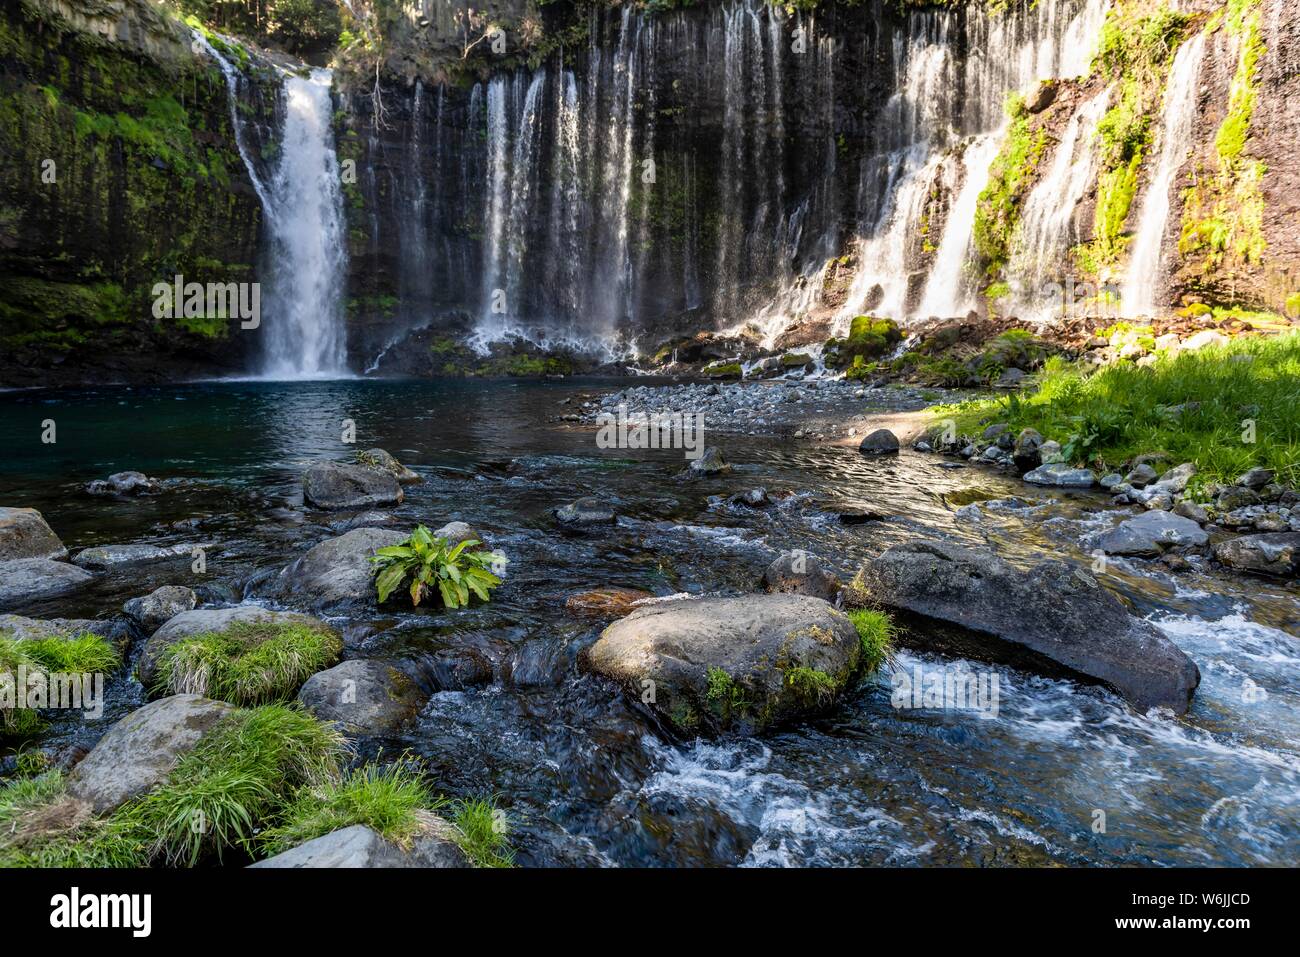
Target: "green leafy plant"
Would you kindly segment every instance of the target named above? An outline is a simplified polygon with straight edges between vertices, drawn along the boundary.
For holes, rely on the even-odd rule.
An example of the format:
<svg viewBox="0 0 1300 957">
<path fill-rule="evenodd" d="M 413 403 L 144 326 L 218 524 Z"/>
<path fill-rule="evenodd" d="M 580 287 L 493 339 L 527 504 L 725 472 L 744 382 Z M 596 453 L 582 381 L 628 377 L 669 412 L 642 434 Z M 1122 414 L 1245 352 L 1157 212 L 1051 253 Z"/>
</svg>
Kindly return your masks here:
<svg viewBox="0 0 1300 957">
<path fill-rule="evenodd" d="M 436 537 L 424 526 L 420 524 L 405 542 L 379 549 L 371 559 L 377 566 L 375 582 L 380 602 L 386 601 L 392 592 L 409 582 L 408 590 L 413 604 L 417 606 L 437 590 L 445 606 L 452 609 L 468 605 L 471 593 L 483 601 L 490 601 L 490 591 L 502 582 L 490 569 L 504 563 L 505 559 L 491 552 L 469 550 L 482 543 L 475 539 L 469 539 L 452 546 L 446 538 Z"/>
</svg>

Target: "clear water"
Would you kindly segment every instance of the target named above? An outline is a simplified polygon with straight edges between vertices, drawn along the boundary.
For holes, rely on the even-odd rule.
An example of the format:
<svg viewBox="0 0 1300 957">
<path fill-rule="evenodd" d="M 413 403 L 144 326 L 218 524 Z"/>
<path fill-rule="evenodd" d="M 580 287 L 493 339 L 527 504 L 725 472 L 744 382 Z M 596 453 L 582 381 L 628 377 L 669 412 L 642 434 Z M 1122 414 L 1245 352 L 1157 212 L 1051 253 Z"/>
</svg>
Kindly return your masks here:
<svg viewBox="0 0 1300 957">
<path fill-rule="evenodd" d="M 1014 563 L 1049 557 L 1086 562 L 1080 536 L 1120 517 L 1092 495 L 1058 496 L 979 469 L 943 469 L 938 458 L 905 452 L 895 461 L 866 460 L 851 447 L 809 446 L 711 436 L 738 468 L 719 479 L 682 481 L 680 454 L 598 451 L 592 430 L 557 420 L 562 399 L 608 387 L 606 382 L 258 382 L 0 395 L 0 503 L 38 507 L 71 548 L 120 542 L 203 543 L 208 549 L 207 595 L 257 598 L 260 580 L 333 531 L 350 514 L 303 512 L 298 480 L 305 462 L 374 446 L 386 448 L 426 477 L 395 512 L 404 523 L 469 520 L 512 557 L 510 577 L 490 605 L 454 612 L 427 610 L 339 619 L 353 656 L 437 656 L 474 650 L 493 664 L 494 680 L 480 689 L 437 692 L 412 727 L 388 739 L 361 742 L 362 753 L 413 751 L 424 757 L 436 786 L 449 794 L 496 793 L 517 824 L 516 842 L 524 864 L 731 865 L 1296 864 L 1300 859 L 1300 594 L 1294 585 L 1224 577 L 1204 568 L 1174 577 L 1120 561 L 1105 579 L 1142 615 L 1153 618 L 1200 666 L 1204 681 L 1186 718 L 1137 715 L 1105 691 L 1000 669 L 1000 716 L 892 708 L 888 674 L 867 684 L 820 720 L 759 738 L 711 742 L 672 740 L 601 680 L 578 674 L 573 660 L 601 626 L 564 611 L 565 596 L 596 585 L 629 585 L 662 593 L 749 592 L 779 550 L 804 547 L 846 572 L 893 542 L 934 534 L 991 545 Z M 195 583 L 184 561 L 104 574 L 81 593 L 15 611 L 36 615 L 111 615 L 125 600 L 168 582 Z M 589 493 L 617 502 L 620 524 L 594 537 L 566 537 L 556 530 L 547 509 Z M 127 467 L 164 479 L 161 495 L 123 502 L 86 496 L 83 483 Z M 791 495 L 767 511 L 710 506 L 706 498 L 756 486 Z M 51 730 L 49 746 L 88 746 L 104 728 L 68 721 Z M 135 682 L 117 679 L 110 718 L 139 703 Z M 868 507 L 895 518 L 845 527 L 836 513 Z M 57 421 L 58 444 L 40 444 L 41 421 Z M 1264 701 L 1242 701 L 1246 678 L 1268 692 Z M 357 446 L 339 442 L 344 418 L 357 423 Z M 956 508 L 980 502 L 981 523 L 955 517 Z M 893 667 L 942 663 L 905 651 Z M 1106 811 L 1106 833 L 1093 833 L 1095 809 Z"/>
</svg>

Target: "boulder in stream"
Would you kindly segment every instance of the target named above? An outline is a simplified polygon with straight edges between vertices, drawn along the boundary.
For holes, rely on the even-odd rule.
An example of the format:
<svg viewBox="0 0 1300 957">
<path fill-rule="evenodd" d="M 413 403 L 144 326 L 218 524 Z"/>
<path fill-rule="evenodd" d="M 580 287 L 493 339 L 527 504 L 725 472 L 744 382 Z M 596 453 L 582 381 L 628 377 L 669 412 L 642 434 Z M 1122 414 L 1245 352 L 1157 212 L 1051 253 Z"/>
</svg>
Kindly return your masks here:
<svg viewBox="0 0 1300 957">
<path fill-rule="evenodd" d="M 67 549 L 49 526 L 39 511 L 32 508 L 10 507 L 0 507 L 0 562 L 28 559 L 60 560 L 67 557 Z"/>
<path fill-rule="evenodd" d="M 760 581 L 760 587 L 767 593 L 795 594 L 806 595 L 834 602 L 841 586 L 834 574 L 828 570 L 819 558 L 800 550 L 781 553 L 766 569 Z"/>
<path fill-rule="evenodd" d="M 1238 570 L 1276 577 L 1295 577 L 1300 574 L 1300 532 L 1281 532 L 1239 536 L 1219 542 L 1213 548 L 1214 557 L 1222 564 Z"/>
<path fill-rule="evenodd" d="M 920 541 L 893 545 L 863 571 L 864 596 L 897 616 L 900 643 L 926 650 L 1000 663 L 1061 678 L 1071 678 L 1108 686 L 1141 711 L 1158 706 L 1185 714 L 1201 677 L 1195 664 L 1155 626 L 1131 615 L 1120 600 L 1084 571 L 1056 561 L 1040 562 L 1027 570 L 1012 566 L 985 549 L 972 549 L 938 541 Z"/>
<path fill-rule="evenodd" d="M 847 616 L 825 601 L 810 596 L 773 594 L 681 600 L 644 606 L 606 628 L 599 639 L 581 655 L 583 669 L 617 681 L 628 694 L 685 733 L 762 730 L 829 708 L 854 676 L 862 656 L 860 638 Z"/>
<path fill-rule="evenodd" d="M 160 490 L 160 482 L 138 471 L 128 470 L 112 474 L 103 480 L 95 480 L 87 484 L 86 491 L 90 494 L 100 496 L 116 495 L 121 496 L 131 496 L 154 493 Z"/>
<path fill-rule="evenodd" d="M 315 462 L 307 469 L 302 478 L 304 501 L 308 505 L 327 510 L 374 507 L 400 504 L 404 499 L 404 494 L 397 479 L 388 471 L 356 464 L 346 464 L 329 461 Z"/>
<path fill-rule="evenodd" d="M 453 825 L 431 814 L 421 814 L 420 829 L 408 849 L 402 849 L 386 840 L 377 832 L 365 825 L 352 825 L 311 840 L 274 856 L 251 864 L 251 868 L 455 868 L 472 866 L 454 839 L 455 831 Z"/>
<path fill-rule="evenodd" d="M 84 568 L 99 570 L 105 570 L 115 566 L 172 560 L 188 556 L 192 553 L 194 546 L 187 544 L 167 546 L 156 546 L 148 544 L 121 544 L 119 545 L 96 546 L 80 550 L 72 558 L 73 563 Z"/>
<path fill-rule="evenodd" d="M 1208 535 L 1194 520 L 1161 510 L 1150 510 L 1137 517 L 1123 521 L 1116 527 L 1100 535 L 1096 541 L 1097 547 L 1108 554 L 1152 557 L 1158 555 L 1168 548 L 1179 546 L 1204 546 L 1208 540 Z"/>
<path fill-rule="evenodd" d="M 1096 483 L 1097 476 L 1092 470 L 1084 468 L 1073 468 L 1063 462 L 1055 462 L 1043 465 L 1026 473 L 1023 477 L 1024 481 L 1033 484 L 1052 487 L 1088 489 Z"/>
<path fill-rule="evenodd" d="M 378 733 L 394 730 L 414 715 L 429 697 L 408 672 L 397 663 L 371 659 L 351 659 L 314 675 L 306 681 L 297 697 L 307 710 L 320 719 L 336 722 L 352 733 Z"/>
<path fill-rule="evenodd" d="M 422 482 L 422 477 L 400 462 L 386 450 L 375 448 L 357 453 L 358 464 L 390 473 L 400 484 L 410 484 Z"/>
<path fill-rule="evenodd" d="M 897 455 L 900 450 L 900 444 L 896 435 L 890 429 L 882 428 L 871 432 L 864 437 L 859 446 L 859 450 L 862 454 L 875 456 L 886 455 Z"/>
<path fill-rule="evenodd" d="M 560 524 L 570 527 L 592 526 L 608 524 L 614 524 L 618 519 L 613 509 L 594 497 L 585 497 L 553 510 L 554 517 Z"/>
<path fill-rule="evenodd" d="M 377 596 L 374 581 L 375 564 L 370 560 L 379 548 L 395 545 L 406 539 L 407 535 L 392 529 L 360 528 L 321 542 L 284 568 L 269 586 L 269 596 L 286 603 L 323 609 L 361 602 L 376 602 Z"/>
<path fill-rule="evenodd" d="M 138 622 L 147 633 L 155 631 L 172 618 L 184 612 L 192 610 L 198 605 L 198 598 L 194 590 L 184 586 L 166 585 L 158 588 L 149 594 L 128 600 L 123 606 L 123 612 Z"/>
<path fill-rule="evenodd" d="M 97 813 L 107 813 L 165 780 L 175 766 L 232 708 L 226 703 L 188 694 L 180 694 L 160 699 L 132 712 L 109 729 L 87 756 L 76 765 L 68 776 L 68 791 L 71 796 L 90 803 Z"/>
<path fill-rule="evenodd" d="M 70 593 L 90 582 L 94 577 L 91 572 L 68 563 L 46 559 L 34 558 L 0 562 L 0 609 L 13 607 Z"/>
</svg>

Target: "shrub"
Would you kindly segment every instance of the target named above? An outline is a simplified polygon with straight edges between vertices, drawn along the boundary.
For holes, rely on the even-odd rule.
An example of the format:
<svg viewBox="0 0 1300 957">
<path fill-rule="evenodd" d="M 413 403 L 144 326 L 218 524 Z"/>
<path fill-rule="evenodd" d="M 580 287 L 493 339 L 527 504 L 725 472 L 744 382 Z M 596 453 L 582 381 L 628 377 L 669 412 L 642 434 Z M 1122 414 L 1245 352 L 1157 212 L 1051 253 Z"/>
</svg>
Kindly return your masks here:
<svg viewBox="0 0 1300 957">
<path fill-rule="evenodd" d="M 269 618 L 237 623 L 220 632 L 209 632 L 188 637 L 166 648 L 161 655 L 153 690 L 160 694 L 193 693 L 248 707 L 291 698 L 308 677 L 335 662 L 342 650 L 341 640 L 332 630 L 304 622 L 282 622 Z"/>
<path fill-rule="evenodd" d="M 501 579 L 489 569 L 505 562 L 504 558 L 487 551 L 469 551 L 471 547 L 481 544 L 478 540 L 470 539 L 451 546 L 446 538 L 434 536 L 421 524 L 404 543 L 379 549 L 371 559 L 376 565 L 376 586 L 380 603 L 386 601 L 390 594 L 410 578 L 409 591 L 413 606 L 432 595 L 435 585 L 445 606 L 452 609 L 468 605 L 471 592 L 483 601 L 490 601 L 490 591 L 501 583 Z"/>
</svg>

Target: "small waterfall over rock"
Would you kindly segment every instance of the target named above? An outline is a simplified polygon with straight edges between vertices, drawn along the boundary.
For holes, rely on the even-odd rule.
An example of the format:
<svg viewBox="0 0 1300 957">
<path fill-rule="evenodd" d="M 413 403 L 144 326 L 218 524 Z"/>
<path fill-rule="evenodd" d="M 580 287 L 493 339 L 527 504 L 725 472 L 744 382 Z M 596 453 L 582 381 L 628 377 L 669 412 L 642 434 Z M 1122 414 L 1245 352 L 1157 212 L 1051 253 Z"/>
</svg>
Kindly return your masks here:
<svg viewBox="0 0 1300 957">
<path fill-rule="evenodd" d="M 1196 110 L 1197 90 L 1206 37 L 1202 32 L 1182 45 L 1175 56 L 1164 98 L 1156 164 L 1142 201 L 1129 265 L 1121 293 L 1121 305 L 1124 315 L 1131 317 L 1150 315 L 1154 310 L 1163 275 L 1166 226 L 1171 206 L 1171 187 L 1187 156 Z"/>
<path fill-rule="evenodd" d="M 1027 197 L 1013 242 L 1009 271 L 1014 278 L 1016 301 L 1025 317 L 1040 319 L 1048 317 L 1052 298 L 1040 294 L 1043 284 L 1056 279 L 1058 265 L 1069 247 L 1081 239 L 1076 216 L 1076 207 L 1095 178 L 1098 145 L 1093 141 L 1097 125 L 1109 106 L 1112 91 L 1108 88 L 1086 102 L 1071 116 L 1046 172 Z"/>
<path fill-rule="evenodd" d="M 332 129 L 331 71 L 313 68 L 308 77 L 285 76 L 285 119 L 280 146 L 280 159 L 270 189 L 272 203 L 270 283 L 263 310 L 266 348 L 265 375 L 274 378 L 332 377 L 347 373 L 342 306 L 342 292 L 346 266 L 341 185 Z"/>
</svg>

